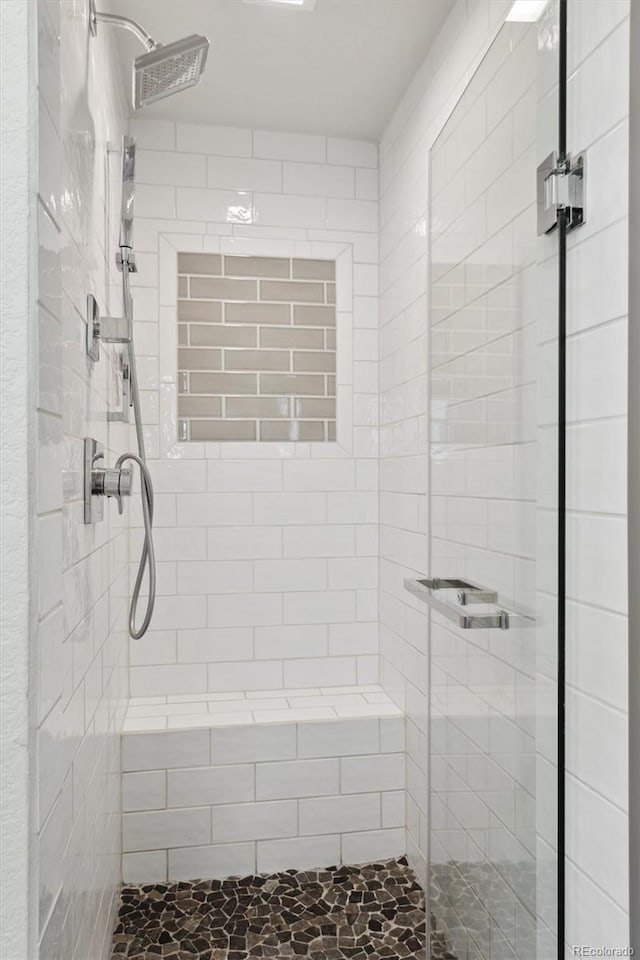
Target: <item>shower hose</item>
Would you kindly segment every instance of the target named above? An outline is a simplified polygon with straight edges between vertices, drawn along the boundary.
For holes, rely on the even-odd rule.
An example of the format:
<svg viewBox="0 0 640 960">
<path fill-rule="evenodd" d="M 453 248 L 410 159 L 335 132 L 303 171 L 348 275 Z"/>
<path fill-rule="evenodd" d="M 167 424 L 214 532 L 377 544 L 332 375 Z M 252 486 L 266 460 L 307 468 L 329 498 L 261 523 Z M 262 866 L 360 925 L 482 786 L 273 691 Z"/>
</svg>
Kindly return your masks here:
<svg viewBox="0 0 640 960">
<path fill-rule="evenodd" d="M 146 459 L 133 337 L 132 308 L 129 286 L 129 265 L 128 258 L 122 257 L 123 298 L 126 314 L 129 320 L 129 359 L 131 392 L 138 449 L 138 454 L 130 453 L 122 454 L 115 463 L 118 469 L 127 460 L 136 462 L 140 471 L 141 495 L 144 529 L 144 538 L 129 610 L 129 632 L 132 639 L 139 639 L 147 632 L 155 606 L 156 584 L 155 556 L 152 535 L 154 504 L 153 486 Z M 146 609 L 140 627 L 136 626 L 138 609 L 145 570 L 148 570 L 148 592 Z"/>
</svg>

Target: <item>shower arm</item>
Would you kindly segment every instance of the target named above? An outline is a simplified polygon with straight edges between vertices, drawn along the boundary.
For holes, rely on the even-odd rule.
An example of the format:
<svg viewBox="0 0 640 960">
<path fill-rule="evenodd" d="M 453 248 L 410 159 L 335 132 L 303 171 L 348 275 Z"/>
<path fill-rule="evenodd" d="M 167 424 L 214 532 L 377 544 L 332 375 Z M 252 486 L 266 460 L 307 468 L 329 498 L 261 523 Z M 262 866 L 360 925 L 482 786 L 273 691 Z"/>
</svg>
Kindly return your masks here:
<svg viewBox="0 0 640 960">
<path fill-rule="evenodd" d="M 155 50 L 159 45 L 138 23 L 129 18 L 117 15 L 97 11 L 95 5 L 95 0 L 90 0 L 90 27 L 91 33 L 94 37 L 97 32 L 97 22 L 103 22 L 112 25 L 121 27 L 134 34 L 149 51 Z"/>
</svg>

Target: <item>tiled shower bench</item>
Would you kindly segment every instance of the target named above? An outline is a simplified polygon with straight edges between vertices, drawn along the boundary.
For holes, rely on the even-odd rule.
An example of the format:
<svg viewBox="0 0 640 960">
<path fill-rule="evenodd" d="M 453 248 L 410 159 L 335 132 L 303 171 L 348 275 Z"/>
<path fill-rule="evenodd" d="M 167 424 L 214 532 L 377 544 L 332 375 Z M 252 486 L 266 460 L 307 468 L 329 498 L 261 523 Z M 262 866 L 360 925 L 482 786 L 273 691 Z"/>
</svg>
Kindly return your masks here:
<svg viewBox="0 0 640 960">
<path fill-rule="evenodd" d="M 122 740 L 123 784 L 123 881 L 134 883 L 211 878 L 370 861 L 404 854 L 405 716 L 377 686 L 169 696 L 130 700 Z"/>
</svg>

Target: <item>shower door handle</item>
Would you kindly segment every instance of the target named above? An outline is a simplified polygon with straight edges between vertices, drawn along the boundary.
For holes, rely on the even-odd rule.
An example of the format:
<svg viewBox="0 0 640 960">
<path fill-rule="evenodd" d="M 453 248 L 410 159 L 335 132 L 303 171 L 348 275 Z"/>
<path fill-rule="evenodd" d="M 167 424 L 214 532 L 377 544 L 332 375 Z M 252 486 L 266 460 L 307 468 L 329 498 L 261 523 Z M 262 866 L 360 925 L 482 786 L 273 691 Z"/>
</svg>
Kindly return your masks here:
<svg viewBox="0 0 640 960">
<path fill-rule="evenodd" d="M 500 629 L 505 630 L 517 627 L 534 626 L 535 622 L 534 618 L 499 608 L 493 613 L 470 613 L 464 608 L 472 604 L 497 604 L 498 596 L 496 592 L 464 580 L 456 579 L 442 579 L 436 577 L 415 580 L 408 578 L 403 583 L 407 590 L 462 629 Z M 442 590 L 456 590 L 456 604 L 437 594 Z"/>
</svg>

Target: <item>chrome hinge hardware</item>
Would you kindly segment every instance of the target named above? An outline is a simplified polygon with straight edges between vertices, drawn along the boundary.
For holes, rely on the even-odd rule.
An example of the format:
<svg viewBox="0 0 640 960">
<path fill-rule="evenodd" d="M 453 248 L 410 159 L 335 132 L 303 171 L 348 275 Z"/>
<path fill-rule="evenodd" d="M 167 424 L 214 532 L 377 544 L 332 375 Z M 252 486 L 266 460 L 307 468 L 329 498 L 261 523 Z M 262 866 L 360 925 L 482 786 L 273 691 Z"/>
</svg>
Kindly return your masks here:
<svg viewBox="0 0 640 960">
<path fill-rule="evenodd" d="M 564 217 L 567 232 L 585 223 L 585 154 L 579 154 L 574 157 L 568 155 L 560 159 L 554 150 L 537 168 L 537 220 L 539 236 L 550 233 L 558 224 L 560 216 Z"/>
</svg>

